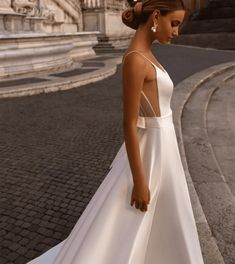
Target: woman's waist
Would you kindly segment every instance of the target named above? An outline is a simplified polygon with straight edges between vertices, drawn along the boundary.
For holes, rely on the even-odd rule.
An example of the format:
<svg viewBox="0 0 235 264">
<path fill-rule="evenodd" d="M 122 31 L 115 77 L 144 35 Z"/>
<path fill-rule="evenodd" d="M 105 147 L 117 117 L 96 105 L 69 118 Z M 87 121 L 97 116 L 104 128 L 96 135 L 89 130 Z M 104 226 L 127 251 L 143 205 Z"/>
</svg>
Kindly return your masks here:
<svg viewBox="0 0 235 264">
<path fill-rule="evenodd" d="M 138 116 L 137 123 L 137 127 L 141 128 L 156 127 L 166 127 L 173 126 L 173 120 L 172 111 L 169 112 L 169 113 L 162 116 L 154 116 L 150 117 L 142 116 Z"/>
</svg>

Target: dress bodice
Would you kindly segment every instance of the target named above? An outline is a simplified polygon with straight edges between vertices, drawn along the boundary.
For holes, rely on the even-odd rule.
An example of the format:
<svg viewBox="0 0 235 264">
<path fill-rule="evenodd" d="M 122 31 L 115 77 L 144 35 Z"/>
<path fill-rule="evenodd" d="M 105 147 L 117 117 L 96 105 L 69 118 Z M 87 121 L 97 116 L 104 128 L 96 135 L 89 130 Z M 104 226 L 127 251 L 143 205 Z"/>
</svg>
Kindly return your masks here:
<svg viewBox="0 0 235 264">
<path fill-rule="evenodd" d="M 173 91 L 174 85 L 170 77 L 165 69 L 159 67 L 141 53 L 138 51 L 134 50 L 127 53 L 124 58 L 129 54 L 134 52 L 139 54 L 151 63 L 151 64 L 154 68 L 156 73 L 156 89 L 158 89 L 159 101 L 159 105 L 160 109 L 161 117 L 165 116 L 172 112 L 170 105 L 172 95 Z M 151 117 L 157 116 L 148 98 L 145 94 L 143 90 L 141 92 L 140 106 L 139 113 L 140 116 Z"/>
</svg>

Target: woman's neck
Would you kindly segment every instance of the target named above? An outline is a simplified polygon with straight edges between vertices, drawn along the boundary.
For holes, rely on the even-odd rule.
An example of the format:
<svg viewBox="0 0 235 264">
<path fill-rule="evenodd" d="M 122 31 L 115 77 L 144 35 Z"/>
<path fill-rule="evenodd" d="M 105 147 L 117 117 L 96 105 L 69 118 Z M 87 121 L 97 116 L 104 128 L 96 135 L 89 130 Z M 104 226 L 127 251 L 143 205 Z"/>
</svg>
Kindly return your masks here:
<svg viewBox="0 0 235 264">
<path fill-rule="evenodd" d="M 146 53 L 150 51 L 151 50 L 151 46 L 153 41 L 150 37 L 150 35 L 146 29 L 145 25 L 140 25 L 138 29 L 136 31 L 131 41 L 130 46 L 135 47 L 133 48 L 140 50 L 138 51 L 146 52 Z"/>
</svg>

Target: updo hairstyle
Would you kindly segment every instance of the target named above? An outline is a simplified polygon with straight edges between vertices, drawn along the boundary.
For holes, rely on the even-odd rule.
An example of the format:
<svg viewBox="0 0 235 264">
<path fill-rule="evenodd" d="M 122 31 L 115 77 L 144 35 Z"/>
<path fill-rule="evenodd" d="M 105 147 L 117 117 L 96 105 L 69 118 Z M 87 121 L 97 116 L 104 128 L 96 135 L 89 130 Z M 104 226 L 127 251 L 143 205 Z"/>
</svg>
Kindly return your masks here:
<svg viewBox="0 0 235 264">
<path fill-rule="evenodd" d="M 140 24 L 142 24 L 146 23 L 149 17 L 153 12 L 153 11 L 157 9 L 159 10 L 161 15 L 164 16 L 168 14 L 169 12 L 177 10 L 186 10 L 185 4 L 184 4 L 183 0 L 142 0 L 144 1 L 136 0 L 138 1 L 132 0 L 128 0 L 130 7 L 125 10 L 122 14 L 122 20 L 124 24 L 131 28 L 136 30 Z"/>
</svg>

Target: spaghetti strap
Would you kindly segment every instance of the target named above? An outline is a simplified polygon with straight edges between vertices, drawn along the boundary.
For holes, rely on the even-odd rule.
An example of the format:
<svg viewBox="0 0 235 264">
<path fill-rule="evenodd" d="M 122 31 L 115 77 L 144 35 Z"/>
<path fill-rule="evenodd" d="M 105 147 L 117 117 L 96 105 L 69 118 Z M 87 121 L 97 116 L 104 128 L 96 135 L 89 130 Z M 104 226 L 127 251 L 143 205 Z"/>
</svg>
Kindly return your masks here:
<svg viewBox="0 0 235 264">
<path fill-rule="evenodd" d="M 148 98 L 145 94 L 143 90 L 141 90 L 141 93 L 145 102 L 147 103 L 150 115 L 157 116 L 157 115 L 153 107 Z M 157 75 L 157 66 L 149 59 L 144 55 L 136 50 L 133 50 L 129 52 L 123 57 L 123 63 L 125 59 L 129 54 L 136 52 L 134 53 L 137 53 L 143 57 L 148 61 L 151 63 L 154 68 L 156 72 L 156 77 Z M 158 91 L 157 92 L 158 94 Z"/>
<path fill-rule="evenodd" d="M 129 52 L 124 56 L 123 61 L 123 63 L 127 55 L 130 55 L 128 54 L 134 53 L 134 52 L 139 54 L 146 59 L 154 66 L 156 66 L 153 62 L 144 55 L 138 51 L 136 50 L 134 50 Z"/>
<path fill-rule="evenodd" d="M 143 57 L 151 63 L 154 67 L 159 69 L 163 72 L 166 73 L 165 69 L 161 66 L 161 67 L 158 66 L 154 63 L 148 58 L 140 52 L 136 50 L 133 50 L 131 51 L 126 54 L 125 55 L 123 58 L 122 63 L 124 63 L 126 57 L 130 54 L 135 52 L 136 53 L 137 53 Z"/>
</svg>

